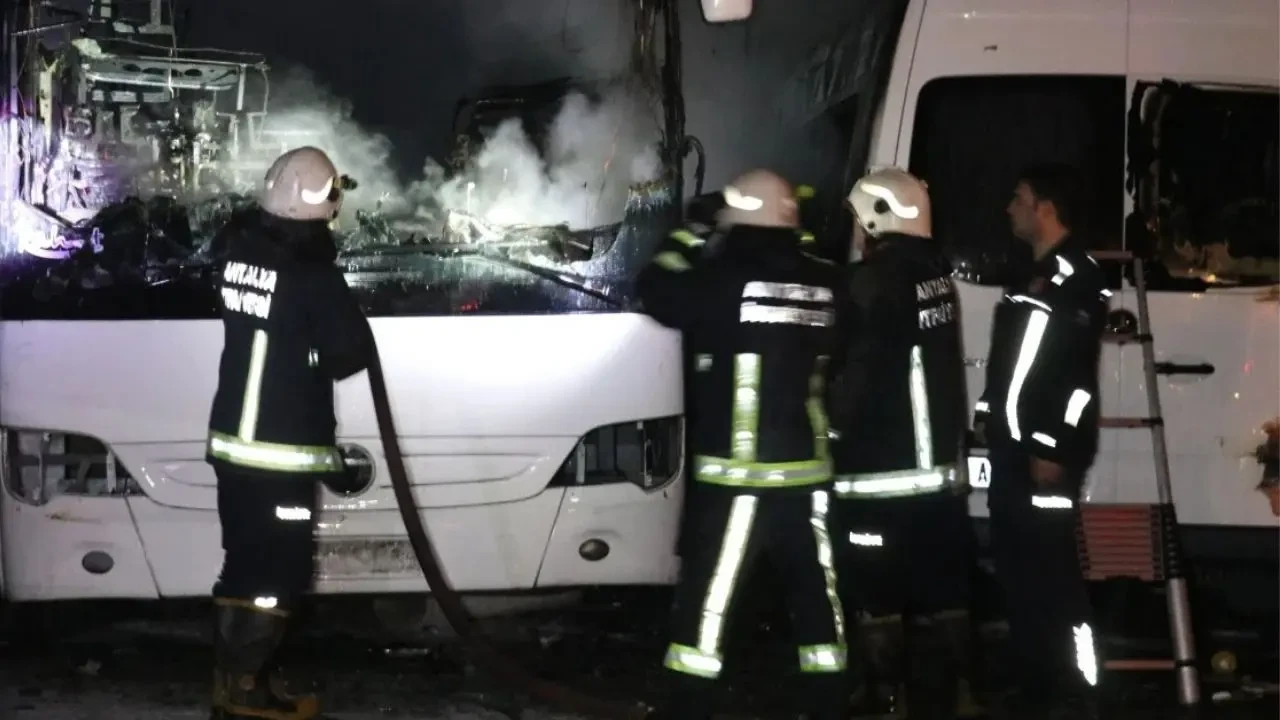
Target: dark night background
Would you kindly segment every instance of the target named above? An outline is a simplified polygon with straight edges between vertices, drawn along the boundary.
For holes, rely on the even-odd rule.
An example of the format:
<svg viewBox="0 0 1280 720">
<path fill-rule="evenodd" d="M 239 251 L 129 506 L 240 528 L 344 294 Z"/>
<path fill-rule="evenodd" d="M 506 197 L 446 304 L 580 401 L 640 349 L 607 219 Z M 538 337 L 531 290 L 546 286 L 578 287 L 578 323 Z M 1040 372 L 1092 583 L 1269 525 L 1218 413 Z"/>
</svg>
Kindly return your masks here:
<svg viewBox="0 0 1280 720">
<path fill-rule="evenodd" d="M 595 76 L 614 74 L 625 66 L 631 47 L 631 21 L 622 9 L 630 0 L 288 0 L 174 0 L 185 45 L 252 51 L 265 54 L 273 67 L 303 66 L 334 94 L 352 102 L 356 121 L 392 140 L 397 171 L 406 179 L 418 173 L 427 154 L 442 159 L 448 150 L 455 101 L 485 85 L 533 82 L 562 75 Z M 773 166 L 797 183 L 818 183 L 844 160 L 834 129 L 824 120 L 801 127 L 782 116 L 788 106 L 789 79 L 806 68 L 816 47 L 835 38 L 859 18 L 871 3 L 827 0 L 756 0 L 755 16 L 743 24 L 709 26 L 702 21 L 698 0 L 682 0 L 684 80 L 687 108 L 687 132 L 701 139 L 707 150 L 707 187 L 722 185 L 736 173 L 756 165 Z"/>
</svg>

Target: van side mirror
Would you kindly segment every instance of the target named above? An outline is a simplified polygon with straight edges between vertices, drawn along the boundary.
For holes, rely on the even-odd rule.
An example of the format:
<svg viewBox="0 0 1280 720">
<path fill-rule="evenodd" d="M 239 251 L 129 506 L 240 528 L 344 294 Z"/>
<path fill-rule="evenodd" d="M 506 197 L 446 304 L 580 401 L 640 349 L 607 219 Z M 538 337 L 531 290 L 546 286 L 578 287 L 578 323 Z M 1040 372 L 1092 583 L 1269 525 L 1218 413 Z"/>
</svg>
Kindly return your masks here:
<svg viewBox="0 0 1280 720">
<path fill-rule="evenodd" d="M 720 24 L 740 21 L 748 19 L 752 15 L 753 7 L 753 0 L 701 0 L 702 13 L 705 21 L 712 24 Z"/>
</svg>

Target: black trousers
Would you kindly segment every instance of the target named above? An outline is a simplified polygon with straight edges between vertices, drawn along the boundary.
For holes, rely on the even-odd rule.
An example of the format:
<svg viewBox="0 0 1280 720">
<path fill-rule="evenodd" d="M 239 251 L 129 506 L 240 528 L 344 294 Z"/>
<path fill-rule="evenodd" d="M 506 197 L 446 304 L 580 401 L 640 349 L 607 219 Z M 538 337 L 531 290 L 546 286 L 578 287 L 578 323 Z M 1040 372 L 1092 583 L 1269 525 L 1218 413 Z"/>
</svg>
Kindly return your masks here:
<svg viewBox="0 0 1280 720">
<path fill-rule="evenodd" d="M 1087 587 L 1081 567 L 1078 548 L 1079 511 L 1078 498 L 1084 472 L 1070 469 L 1060 488 L 1037 488 L 1030 475 L 1030 456 L 1018 446 L 991 449 L 992 477 L 988 500 L 993 559 L 1010 629 L 1011 663 L 1023 688 L 1034 695 L 1073 694 L 1096 684 L 1098 670 Z"/>
<path fill-rule="evenodd" d="M 966 496 L 947 492 L 911 497 L 876 499 L 837 499 L 833 524 L 837 531 L 836 545 L 842 599 L 849 613 L 859 612 L 871 617 L 895 615 L 925 616 L 953 610 L 967 610 L 969 606 L 970 567 L 972 556 L 972 534 Z"/>
<path fill-rule="evenodd" d="M 687 496 L 681 575 L 675 591 L 670 643 L 665 660 L 666 667 L 678 675 L 677 685 L 700 695 L 710 692 L 709 682 L 720 676 L 726 633 L 731 631 L 738 590 L 752 565 L 766 552 L 773 561 L 790 612 L 799 668 L 810 680 L 807 696 L 808 709 L 831 712 L 845 703 L 843 678 L 847 649 L 827 522 L 830 496 L 825 487 L 754 492 L 694 483 Z M 689 705 L 684 708 L 688 714 L 697 715 Z"/>
<path fill-rule="evenodd" d="M 268 475 L 217 469 L 218 512 L 221 525 L 224 560 L 222 569 L 213 591 L 214 597 L 261 601 L 286 611 L 294 606 L 298 598 L 310 589 L 313 577 L 316 543 L 314 535 L 318 489 L 313 476 Z"/>
</svg>

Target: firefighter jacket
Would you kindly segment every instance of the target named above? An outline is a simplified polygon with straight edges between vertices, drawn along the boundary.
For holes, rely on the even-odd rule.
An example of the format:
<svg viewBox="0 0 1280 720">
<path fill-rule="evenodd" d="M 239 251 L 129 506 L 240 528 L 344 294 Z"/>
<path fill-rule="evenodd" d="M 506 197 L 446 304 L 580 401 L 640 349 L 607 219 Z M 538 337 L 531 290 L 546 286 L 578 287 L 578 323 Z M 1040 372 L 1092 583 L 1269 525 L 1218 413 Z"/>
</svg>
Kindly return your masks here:
<svg viewBox="0 0 1280 720">
<path fill-rule="evenodd" d="M 324 222 L 283 220 L 259 211 L 230 222 L 215 243 L 223 252 L 219 288 L 224 337 L 217 388 L 211 411 L 207 459 L 213 465 L 270 475 L 344 472 L 343 461 L 336 448 L 333 382 L 365 369 L 371 361 L 373 349 L 371 330 L 335 262 L 336 250 L 333 237 Z"/>
<path fill-rule="evenodd" d="M 694 371 L 689 379 L 695 480 L 710 484 L 762 490 L 812 486 L 831 481 L 827 447 L 828 424 L 823 401 L 825 366 L 835 346 L 835 310 L 842 294 L 842 280 L 837 266 L 801 251 L 804 235 L 789 229 L 736 226 L 711 242 L 687 229 L 673 232 L 638 278 L 636 286 L 646 311 L 664 325 L 684 331 L 686 350 L 693 355 Z"/>
<path fill-rule="evenodd" d="M 981 423 L 990 446 L 1014 443 L 1033 455 L 1081 471 L 1089 468 L 1097 451 L 1099 407 L 1098 367 L 1110 293 L 1105 287 L 1105 275 L 1081 245 L 1069 237 L 1033 265 L 1029 280 L 1008 289 L 995 309 L 984 391 L 975 408 L 975 428 Z"/>
<path fill-rule="evenodd" d="M 837 496 L 849 498 L 896 497 L 963 490 L 966 485 L 965 465 L 961 458 L 968 413 L 957 299 L 950 262 L 932 239 L 888 233 L 880 238 L 876 251 L 850 269 L 848 309 L 842 313 L 841 339 L 845 346 L 842 364 L 834 367 L 828 400 L 835 437 L 832 446 Z"/>
</svg>

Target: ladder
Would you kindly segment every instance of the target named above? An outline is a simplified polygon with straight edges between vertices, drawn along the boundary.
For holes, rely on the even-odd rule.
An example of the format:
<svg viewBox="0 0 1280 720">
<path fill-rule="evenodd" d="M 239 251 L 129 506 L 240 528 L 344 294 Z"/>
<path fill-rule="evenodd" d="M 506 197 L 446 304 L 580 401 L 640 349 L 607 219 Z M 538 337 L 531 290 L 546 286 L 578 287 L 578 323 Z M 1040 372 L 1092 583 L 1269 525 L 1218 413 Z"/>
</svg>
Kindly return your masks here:
<svg viewBox="0 0 1280 720">
<path fill-rule="evenodd" d="M 1147 429 L 1151 432 L 1158 506 L 1104 506 L 1086 509 L 1082 522 L 1083 528 L 1082 559 L 1087 576 L 1094 580 L 1125 576 L 1165 583 L 1173 659 L 1139 660 L 1119 660 L 1103 663 L 1103 668 L 1120 671 L 1173 670 L 1176 678 L 1179 704 L 1186 706 L 1197 705 L 1202 697 L 1196 664 L 1188 588 L 1181 558 L 1178 526 L 1170 479 L 1169 465 L 1150 321 L 1143 260 L 1128 251 L 1096 251 L 1089 254 L 1097 260 L 1119 261 L 1132 267 L 1138 310 L 1136 333 L 1107 337 L 1106 342 L 1121 344 L 1136 342 L 1141 345 L 1148 409 L 1148 416 L 1135 418 L 1105 417 L 1100 419 L 1100 428 Z"/>
</svg>

